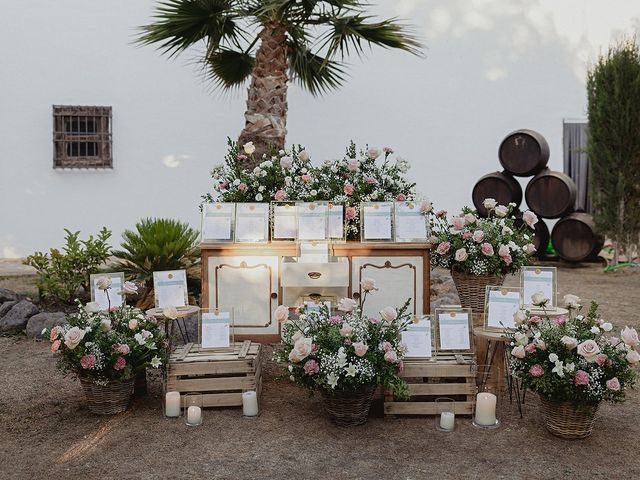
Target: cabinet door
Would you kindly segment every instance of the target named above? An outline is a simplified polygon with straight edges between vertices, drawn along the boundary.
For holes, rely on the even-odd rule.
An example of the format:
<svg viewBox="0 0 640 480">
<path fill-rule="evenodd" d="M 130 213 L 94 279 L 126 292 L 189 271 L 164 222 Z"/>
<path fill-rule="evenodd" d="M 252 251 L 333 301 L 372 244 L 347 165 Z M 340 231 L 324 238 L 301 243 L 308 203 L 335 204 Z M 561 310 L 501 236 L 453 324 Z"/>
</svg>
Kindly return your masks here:
<svg viewBox="0 0 640 480">
<path fill-rule="evenodd" d="M 227 311 L 233 307 L 235 334 L 242 335 L 277 334 L 279 330 L 279 326 L 273 315 L 274 311 L 278 304 L 277 294 L 278 290 L 278 256 L 220 256 L 218 257 L 209 257 L 208 271 L 209 275 L 209 307 Z"/>
<path fill-rule="evenodd" d="M 374 278 L 378 290 L 368 294 L 364 307 L 364 313 L 371 316 L 379 316 L 379 311 L 386 306 L 397 308 L 403 305 L 406 300 L 410 298 L 409 312 L 418 315 L 422 315 L 423 299 L 423 260 L 421 256 L 384 257 L 378 256 L 369 256 L 365 257 L 352 257 L 352 293 L 360 293 L 360 283 L 363 278 Z"/>
</svg>

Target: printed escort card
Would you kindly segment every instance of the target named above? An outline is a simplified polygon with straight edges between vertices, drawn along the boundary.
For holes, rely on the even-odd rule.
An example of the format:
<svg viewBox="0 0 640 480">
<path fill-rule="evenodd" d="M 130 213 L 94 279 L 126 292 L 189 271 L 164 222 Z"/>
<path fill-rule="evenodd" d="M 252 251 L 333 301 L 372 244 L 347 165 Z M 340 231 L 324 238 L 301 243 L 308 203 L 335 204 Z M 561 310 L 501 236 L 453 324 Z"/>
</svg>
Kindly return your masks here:
<svg viewBox="0 0 640 480">
<path fill-rule="evenodd" d="M 416 323 L 411 323 L 407 326 L 405 331 L 401 332 L 401 341 L 406 347 L 405 358 L 432 358 L 433 353 L 432 329 L 430 316 L 425 316 Z"/>
<path fill-rule="evenodd" d="M 522 297 L 521 302 L 524 307 L 532 307 L 532 296 L 537 293 L 542 293 L 545 298 L 549 299 L 548 307 L 555 308 L 556 277 L 557 273 L 556 267 L 523 267 L 521 271 L 521 279 Z"/>
<path fill-rule="evenodd" d="M 269 204 L 265 203 L 237 203 L 236 209 L 235 242 L 268 242 L 269 215 Z"/>
<path fill-rule="evenodd" d="M 176 307 L 183 307 L 187 305 L 188 301 L 188 296 L 186 274 L 186 270 L 175 270 L 173 271 L 167 271 L 153 272 L 154 284 L 155 302 L 156 308 L 163 308 L 171 306 Z"/>
<path fill-rule="evenodd" d="M 496 330 L 501 331 L 506 328 L 509 329 L 515 328 L 514 314 L 520 309 L 521 291 L 519 288 L 514 288 L 494 286 L 486 286 L 485 328 L 488 330 Z"/>
<path fill-rule="evenodd" d="M 362 241 L 389 241 L 393 239 L 392 225 L 393 211 L 394 205 L 390 202 L 363 202 L 361 205 L 361 219 Z"/>
<path fill-rule="evenodd" d="M 297 236 L 297 227 L 296 208 L 295 204 L 277 204 L 272 204 L 273 220 L 273 230 L 272 239 L 277 240 L 295 240 Z"/>
<path fill-rule="evenodd" d="M 236 207 L 234 203 L 213 203 L 203 205 L 202 218 L 202 241 L 233 241 L 233 226 L 235 219 L 235 211 Z"/>
<path fill-rule="evenodd" d="M 203 349 L 216 348 L 228 348 L 231 346 L 232 320 L 232 312 L 209 311 L 201 313 L 200 344 Z"/>
<path fill-rule="evenodd" d="M 124 298 L 121 293 L 124 283 L 124 273 L 120 272 L 115 273 L 93 274 L 90 275 L 91 297 L 91 301 L 97 303 L 102 311 L 105 311 L 112 307 L 122 307 L 124 303 Z M 108 278 L 110 282 L 110 286 L 105 290 L 99 288 L 98 281 L 105 278 Z"/>
<path fill-rule="evenodd" d="M 471 320 L 471 313 L 470 309 L 436 309 L 436 313 L 438 328 L 438 351 L 467 352 L 472 352 L 471 335 L 471 330 L 470 326 Z"/>
<path fill-rule="evenodd" d="M 344 206 L 341 204 L 327 203 L 328 215 L 328 235 L 329 239 L 338 240 L 345 240 L 344 219 Z"/>
<path fill-rule="evenodd" d="M 395 240 L 399 242 L 426 241 L 428 234 L 426 217 L 421 213 L 419 204 L 412 202 L 396 202 L 395 207 Z"/>
<path fill-rule="evenodd" d="M 323 240 L 327 238 L 327 204 L 319 202 L 300 202 L 296 204 L 297 211 L 298 233 L 298 240 Z"/>
</svg>

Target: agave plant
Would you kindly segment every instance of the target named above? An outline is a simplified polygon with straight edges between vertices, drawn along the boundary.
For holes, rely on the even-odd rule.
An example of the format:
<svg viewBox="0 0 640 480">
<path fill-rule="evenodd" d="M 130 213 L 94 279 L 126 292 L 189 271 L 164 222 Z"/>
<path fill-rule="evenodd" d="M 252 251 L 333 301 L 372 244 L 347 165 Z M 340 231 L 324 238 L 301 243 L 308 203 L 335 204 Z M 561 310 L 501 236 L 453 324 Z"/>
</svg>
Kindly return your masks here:
<svg viewBox="0 0 640 480">
<path fill-rule="evenodd" d="M 143 309 L 150 308 L 154 305 L 153 271 L 180 270 L 186 270 L 189 291 L 197 296 L 200 289 L 200 254 L 197 244 L 198 233 L 187 224 L 175 220 L 146 218 L 136 224 L 135 231 L 127 230 L 122 234 L 123 240 L 120 250 L 113 250 L 117 266 L 124 271 L 127 278 L 138 283 L 144 287 L 136 307 Z"/>
</svg>

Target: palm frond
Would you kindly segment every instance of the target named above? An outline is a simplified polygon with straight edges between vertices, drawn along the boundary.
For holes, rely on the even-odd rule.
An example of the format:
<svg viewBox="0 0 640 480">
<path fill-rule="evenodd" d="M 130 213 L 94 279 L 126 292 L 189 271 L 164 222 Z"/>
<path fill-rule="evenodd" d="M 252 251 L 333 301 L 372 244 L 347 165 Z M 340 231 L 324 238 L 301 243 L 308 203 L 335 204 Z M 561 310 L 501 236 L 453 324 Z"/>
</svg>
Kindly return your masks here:
<svg viewBox="0 0 640 480">
<path fill-rule="evenodd" d="M 305 45 L 290 40 L 288 47 L 290 70 L 290 75 L 292 79 L 296 81 L 314 95 L 319 95 L 333 89 L 336 89 L 344 83 L 345 77 L 345 73 L 341 63 L 327 59 L 325 57 L 315 54 Z"/>
<path fill-rule="evenodd" d="M 215 86 L 227 90 L 242 85 L 252 73 L 255 62 L 255 57 L 246 52 L 241 52 L 228 49 L 218 49 L 209 56 L 206 61 L 208 71 L 207 75 L 213 82 Z"/>
</svg>

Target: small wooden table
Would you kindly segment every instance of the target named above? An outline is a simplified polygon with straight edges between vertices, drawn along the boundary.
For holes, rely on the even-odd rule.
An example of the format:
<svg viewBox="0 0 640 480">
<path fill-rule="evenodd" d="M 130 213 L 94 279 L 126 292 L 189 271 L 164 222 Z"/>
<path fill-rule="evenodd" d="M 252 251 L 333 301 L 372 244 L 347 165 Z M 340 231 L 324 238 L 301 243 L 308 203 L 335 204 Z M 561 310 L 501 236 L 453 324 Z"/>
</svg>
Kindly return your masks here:
<svg viewBox="0 0 640 480">
<path fill-rule="evenodd" d="M 175 322 L 178 326 L 184 344 L 191 343 L 185 321 L 185 319 L 192 316 L 200 311 L 200 307 L 191 305 L 188 306 L 176 308 L 178 314 L 175 321 L 168 321 L 171 320 L 164 316 L 163 309 L 161 308 L 153 308 L 146 311 L 145 313 L 165 322 L 165 333 L 170 342 L 170 340 L 173 334 L 173 327 Z M 179 321 L 179 320 L 182 320 L 182 326 Z"/>
</svg>

